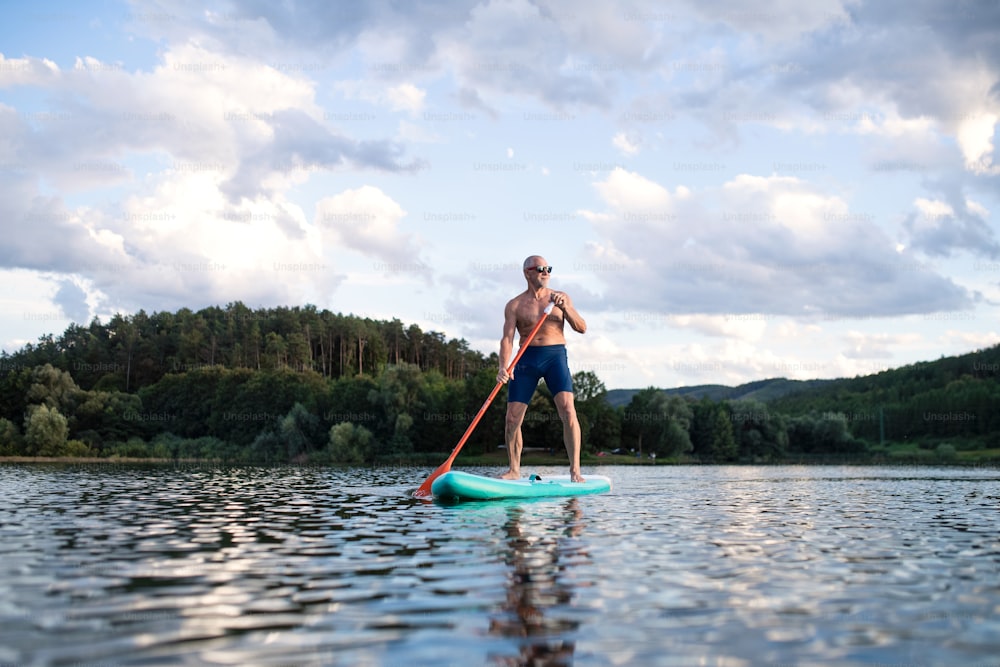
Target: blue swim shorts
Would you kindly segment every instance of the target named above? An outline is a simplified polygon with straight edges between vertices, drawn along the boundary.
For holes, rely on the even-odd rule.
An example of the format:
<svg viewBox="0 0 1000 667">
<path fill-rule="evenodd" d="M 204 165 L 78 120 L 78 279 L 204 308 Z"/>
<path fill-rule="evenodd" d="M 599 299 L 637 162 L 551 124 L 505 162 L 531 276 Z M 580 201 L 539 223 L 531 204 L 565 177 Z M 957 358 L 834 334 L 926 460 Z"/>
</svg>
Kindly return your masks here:
<svg viewBox="0 0 1000 667">
<path fill-rule="evenodd" d="M 547 386 L 553 396 L 562 391 L 573 392 L 572 377 L 569 370 L 566 346 L 562 344 L 541 346 L 529 346 L 516 364 L 513 379 L 508 382 L 508 403 L 513 402 L 530 403 L 540 378 L 544 378 Z"/>
</svg>

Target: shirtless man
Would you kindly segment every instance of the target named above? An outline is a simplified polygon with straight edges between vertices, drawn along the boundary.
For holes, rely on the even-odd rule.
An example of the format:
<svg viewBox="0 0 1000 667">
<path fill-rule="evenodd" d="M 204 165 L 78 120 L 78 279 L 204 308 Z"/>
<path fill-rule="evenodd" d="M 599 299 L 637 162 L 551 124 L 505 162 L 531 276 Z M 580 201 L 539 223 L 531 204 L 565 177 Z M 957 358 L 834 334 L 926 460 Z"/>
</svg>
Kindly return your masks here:
<svg viewBox="0 0 1000 667">
<path fill-rule="evenodd" d="M 563 425 L 564 444 L 569 455 L 571 480 L 583 482 L 580 470 L 581 431 L 575 408 L 571 375 L 568 368 L 564 332 L 565 322 L 578 333 L 586 333 L 586 322 L 575 309 L 567 293 L 551 290 L 548 285 L 552 269 L 543 257 L 535 255 L 526 258 L 522 266 L 528 289 L 506 303 L 502 338 L 500 342 L 498 382 L 509 382 L 505 432 L 505 438 L 510 468 L 500 477 L 504 479 L 519 479 L 521 454 L 523 446 L 521 427 L 529 403 L 540 378 L 544 377 L 548 388 L 552 392 L 556 408 Z M 550 301 L 555 306 L 509 376 L 505 368 L 512 356 L 515 329 L 522 339 L 529 334 Z"/>
</svg>

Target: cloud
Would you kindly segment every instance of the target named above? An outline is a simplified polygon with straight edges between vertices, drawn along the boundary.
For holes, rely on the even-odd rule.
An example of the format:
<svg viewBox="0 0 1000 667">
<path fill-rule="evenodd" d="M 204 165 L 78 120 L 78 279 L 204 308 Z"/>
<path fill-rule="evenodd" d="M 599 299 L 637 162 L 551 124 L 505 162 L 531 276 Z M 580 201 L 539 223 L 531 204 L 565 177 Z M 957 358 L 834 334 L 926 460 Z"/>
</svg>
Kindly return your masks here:
<svg viewBox="0 0 1000 667">
<path fill-rule="evenodd" d="M 87 303 L 87 293 L 71 280 L 61 280 L 53 301 L 67 318 L 79 324 L 86 324 L 89 320 L 90 309 Z"/>
<path fill-rule="evenodd" d="M 962 188 L 954 184 L 940 184 L 941 193 L 947 200 L 919 197 L 914 200 L 914 208 L 903 221 L 903 227 L 909 236 L 910 247 L 932 257 L 948 257 L 961 252 L 992 258 L 1000 257 L 1000 246 L 995 233 L 988 221 L 989 212 L 984 206 L 966 197 Z"/>
<path fill-rule="evenodd" d="M 410 83 L 403 83 L 396 85 L 387 85 L 382 82 L 362 81 L 339 81 L 334 87 L 348 99 L 358 99 L 380 107 L 387 108 L 393 111 L 402 111 L 417 115 L 424 107 L 427 92 Z"/>
<path fill-rule="evenodd" d="M 378 261 L 373 262 L 373 269 L 380 273 L 411 273 L 430 278 L 430 268 L 420 257 L 421 240 L 416 235 L 400 231 L 400 224 L 407 214 L 394 200 L 378 188 L 371 186 L 364 186 L 322 199 L 317 203 L 315 224 L 320 230 L 328 246 L 346 248 Z"/>
<path fill-rule="evenodd" d="M 98 309 L 136 309 L 154 301 L 164 307 L 183 307 L 236 300 L 272 304 L 325 299 L 346 277 L 336 268 L 341 258 L 285 194 L 320 170 L 349 168 L 411 173 L 423 165 L 419 160 L 404 160 L 404 145 L 388 139 L 358 139 L 332 131 L 315 99 L 315 85 L 288 63 L 264 62 L 209 40 L 186 39 L 166 45 L 151 71 L 135 71 L 82 56 L 68 70 L 36 57 L 4 62 L 0 74 L 5 85 L 62 91 L 52 96 L 44 113 L 24 114 L 0 103 L 0 126 L 6 139 L 0 146 L 0 161 L 10 167 L 0 185 L 0 214 L 19 228 L 0 248 L 0 266 L 30 268 L 59 276 L 58 302 L 72 318 L 84 313 L 79 288 L 86 284 Z M 424 93 L 411 85 L 390 86 L 388 100 L 401 108 L 418 109 Z M 362 231 L 352 243 L 398 263 L 399 258 Z M 75 192 L 102 203 L 86 206 L 67 203 Z"/>
<path fill-rule="evenodd" d="M 963 2 L 953 7 L 931 0 L 871 3 L 832 0 L 804 5 L 775 0 L 747 7 L 741 2 L 723 0 L 707 3 L 689 2 L 673 8 L 661 25 L 692 38 L 679 41 L 671 62 L 660 60 L 659 67 L 671 76 L 671 90 L 634 98 L 635 111 L 698 121 L 710 131 L 709 137 L 697 139 L 704 148 L 735 148 L 760 123 L 787 132 L 864 134 L 869 145 L 869 165 L 878 172 L 936 170 L 951 170 L 956 153 L 969 174 L 997 174 L 993 137 L 1000 113 L 1000 50 L 995 27 L 1000 19 L 1000 9 L 995 3 Z M 709 43 L 703 38 L 709 27 L 719 27 L 717 37 Z"/>
<path fill-rule="evenodd" d="M 73 97 L 57 98 L 50 114 L 35 128 L 6 112 L 2 122 L 12 130 L 12 153 L 7 159 L 29 171 L 42 171 L 57 188 L 86 189 L 127 183 L 137 176 L 127 164 L 130 155 L 166 153 L 176 169 L 211 171 L 225 175 L 228 181 L 223 187 L 237 204 L 239 198 L 287 187 L 305 172 L 348 167 L 396 172 L 420 169 L 422 160 L 403 161 L 404 146 L 388 139 L 355 139 L 331 130 L 315 100 L 315 84 L 295 76 L 295 70 L 187 42 L 169 46 L 152 72 L 130 72 L 89 59 L 79 59 L 74 69 L 34 66 L 31 81 L 19 79 L 19 84 L 72 89 Z M 392 105 L 411 110 L 420 108 L 423 92 L 410 85 L 390 87 L 386 98 Z"/>
<path fill-rule="evenodd" d="M 855 6 L 859 4 L 858 0 L 819 0 L 808 3 L 801 3 L 785 0 L 773 0 L 749 6 L 739 0 L 716 0 L 712 2 L 688 2 L 684 4 L 695 11 L 707 22 L 724 24 L 734 31 L 758 36 L 764 40 L 781 42 L 801 39 L 802 35 L 826 30 L 832 27 L 849 23 Z"/>
<path fill-rule="evenodd" d="M 616 302 L 628 308 L 670 314 L 781 314 L 801 317 L 891 315 L 968 308 L 973 298 L 966 290 L 896 251 L 894 243 L 876 226 L 870 213 L 850 210 L 846 202 L 796 178 L 740 175 L 718 187 L 689 190 L 678 187 L 674 192 L 643 176 L 619 168 L 594 186 L 609 209 L 590 218 L 600 237 L 587 250 L 593 258 L 618 262 L 623 266 L 613 280 L 627 279 L 628 289 L 615 284 Z"/>
<path fill-rule="evenodd" d="M 96 245 L 84 221 L 77 212 L 69 209 L 59 196 L 39 194 L 36 180 L 27 175 L 14 173 L 0 179 L 0 219 L 5 220 L 9 230 L 0 246 L 0 267 L 33 269 L 42 271 L 57 270 L 75 271 L 84 267 L 93 256 Z"/>
<path fill-rule="evenodd" d="M 85 303 L 92 299 L 100 313 L 109 310 L 146 308 L 151 301 L 166 309 L 223 303 L 239 299 L 257 303 L 280 304 L 330 293 L 344 279 L 335 272 L 336 255 L 327 258 L 317 233 L 309 227 L 300 211 L 286 202 L 265 199 L 245 200 L 240 207 L 232 207 L 218 188 L 218 174 L 172 170 L 150 180 L 151 192 L 130 196 L 107 208 L 68 207 L 62 197 L 38 195 L 35 183 L 25 178 L 0 182 L 0 213 L 18 227 L 0 247 L 0 267 L 22 267 L 54 275 L 60 287 L 55 300 L 69 318 L 86 321 Z M 85 284 L 88 297 L 81 296 Z"/>
<path fill-rule="evenodd" d="M 261 24 L 271 49 L 278 44 L 289 53 L 310 54 L 318 50 L 329 59 L 354 46 L 366 57 L 369 75 L 387 81 L 437 77 L 445 73 L 453 77 L 464 105 L 494 114 L 499 102 L 514 97 L 527 97 L 557 108 L 576 104 L 607 109 L 611 104 L 610 91 L 628 68 L 650 66 L 659 41 L 648 23 L 630 19 L 621 8 L 592 0 L 573 3 L 557 0 L 538 5 L 524 0 L 485 2 L 468 0 L 441 6 L 431 4 L 375 2 L 352 8 L 310 3 L 307 7 L 258 2 L 242 3 L 233 13 L 240 25 Z M 249 48 L 230 20 L 188 27 L 244 53 Z"/>
<path fill-rule="evenodd" d="M 452 12 L 435 11 L 430 8 L 423 10 L 394 6 L 390 2 L 379 1 L 368 3 L 331 4 L 315 1 L 296 4 L 277 4 L 262 0 L 248 0 L 233 7 L 232 17 L 246 21 L 263 21 L 268 27 L 274 39 L 285 48 L 295 48 L 305 51 L 338 51 L 358 43 L 371 33 L 379 33 L 379 27 L 395 27 L 401 34 L 395 36 L 395 42 L 406 44 L 411 56 L 420 51 L 419 45 L 429 38 L 428 22 L 436 18 L 442 21 L 461 21 L 462 6 L 457 3 Z M 411 25 L 407 25 L 407 18 L 417 18 Z M 381 41 L 383 45 L 389 40 L 384 36 Z"/>
<path fill-rule="evenodd" d="M 841 352 L 842 356 L 848 359 L 889 359 L 894 356 L 893 349 L 920 341 L 920 336 L 915 334 L 884 334 L 880 333 L 874 334 L 857 331 L 849 331 L 844 337 L 847 348 Z"/>
<path fill-rule="evenodd" d="M 1000 174 L 1000 164 L 995 163 L 993 139 L 997 124 L 998 115 L 990 113 L 983 114 L 966 119 L 960 124 L 957 134 L 957 139 L 965 159 L 965 165 L 968 170 L 978 174 Z"/>
<path fill-rule="evenodd" d="M 400 162 L 404 147 L 389 140 L 357 141 L 333 133 L 302 111 L 287 109 L 271 113 L 269 123 L 272 134 L 271 139 L 243 157 L 234 173 L 222 187 L 235 203 L 242 197 L 251 198 L 258 193 L 288 188 L 288 181 L 297 174 L 306 174 L 311 171 L 333 169 L 347 165 L 358 168 L 370 168 L 394 172 L 413 172 L 425 166 L 422 161 Z"/>
<path fill-rule="evenodd" d="M 639 147 L 638 142 L 635 141 L 623 132 L 620 132 L 612 138 L 612 144 L 623 153 L 627 155 L 636 155 L 639 151 Z"/>
<path fill-rule="evenodd" d="M 739 314 L 713 315 L 683 315 L 667 316 L 666 321 L 677 328 L 694 330 L 703 335 L 719 337 L 742 339 L 753 341 L 759 340 L 765 333 L 770 316 L 760 313 L 741 313 Z"/>
</svg>

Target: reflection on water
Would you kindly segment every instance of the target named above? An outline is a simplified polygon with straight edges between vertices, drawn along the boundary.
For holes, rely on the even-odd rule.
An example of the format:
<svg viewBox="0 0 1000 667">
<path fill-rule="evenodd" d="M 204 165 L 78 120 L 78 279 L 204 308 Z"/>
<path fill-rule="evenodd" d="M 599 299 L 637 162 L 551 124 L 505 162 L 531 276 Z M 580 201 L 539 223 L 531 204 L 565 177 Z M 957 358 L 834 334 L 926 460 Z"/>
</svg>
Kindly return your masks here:
<svg viewBox="0 0 1000 667">
<path fill-rule="evenodd" d="M 1000 475 L 996 470 L 787 467 L 604 468 L 615 481 L 614 493 L 569 499 L 448 505 L 416 500 L 409 494 L 428 471 L 421 469 L 226 468 L 153 466 L 0 465 L 0 665 L 585 665 L 655 664 L 970 665 L 997 667 L 1000 637 Z"/>
<path fill-rule="evenodd" d="M 579 565 L 580 558 L 587 556 L 584 549 L 563 544 L 581 535 L 579 498 L 572 498 L 557 506 L 558 512 L 531 512 L 546 505 L 510 506 L 507 510 L 508 518 L 503 527 L 508 548 L 505 559 L 511 570 L 504 614 L 491 619 L 489 632 L 519 640 L 520 651 L 517 660 L 502 662 L 513 665 L 554 665 L 571 664 L 574 649 L 573 632 L 579 625 L 578 621 L 557 616 L 557 608 L 571 604 L 573 592 L 563 577 L 567 567 Z"/>
</svg>

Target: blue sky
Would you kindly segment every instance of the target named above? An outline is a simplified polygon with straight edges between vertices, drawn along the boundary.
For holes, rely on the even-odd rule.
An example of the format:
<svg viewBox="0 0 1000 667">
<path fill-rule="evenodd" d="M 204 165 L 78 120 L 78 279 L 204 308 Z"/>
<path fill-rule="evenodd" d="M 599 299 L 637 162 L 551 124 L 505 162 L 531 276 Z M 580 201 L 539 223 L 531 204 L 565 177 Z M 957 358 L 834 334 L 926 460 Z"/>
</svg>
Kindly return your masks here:
<svg viewBox="0 0 1000 667">
<path fill-rule="evenodd" d="M 623 3 L 518 0 L 435 3 L 260 2 L 107 2 L 6 6 L 0 31 L 0 221 L 0 345 L 9 353 L 43 335 L 120 312 L 196 309 L 240 300 L 252 307 L 306 304 L 439 330 L 489 354 L 498 347 L 504 302 L 524 288 L 520 265 L 527 254 L 543 254 L 555 268 L 551 286 L 569 292 L 590 326 L 585 336 L 568 333 L 572 370 L 594 370 L 609 388 L 743 382 L 770 377 L 849 377 L 1000 343 L 1000 242 L 997 235 L 1000 92 L 1000 6 L 988 0 L 892 2 L 822 1 Z"/>
</svg>

